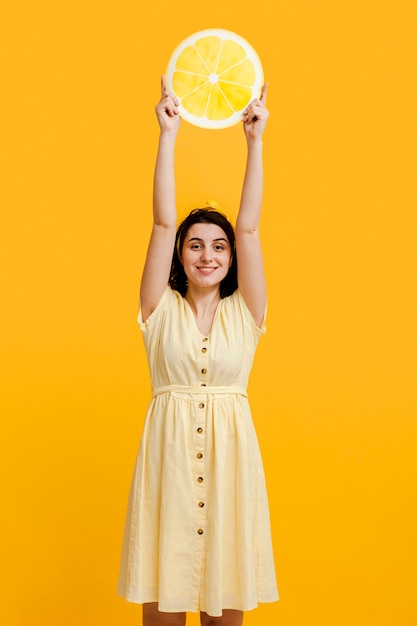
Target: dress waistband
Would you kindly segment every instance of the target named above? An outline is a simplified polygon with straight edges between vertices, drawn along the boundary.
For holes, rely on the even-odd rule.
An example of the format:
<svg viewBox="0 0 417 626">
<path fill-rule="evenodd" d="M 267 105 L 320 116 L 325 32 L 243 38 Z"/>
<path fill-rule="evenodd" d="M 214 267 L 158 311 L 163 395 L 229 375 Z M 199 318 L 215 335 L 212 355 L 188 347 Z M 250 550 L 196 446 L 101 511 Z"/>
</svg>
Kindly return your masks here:
<svg viewBox="0 0 417 626">
<path fill-rule="evenodd" d="M 152 397 L 166 393 L 198 394 L 200 395 L 215 394 L 239 394 L 247 397 L 247 391 L 242 387 L 234 385 L 226 386 L 211 386 L 207 385 L 203 386 L 199 385 L 194 386 L 180 385 L 167 385 L 152 389 Z"/>
</svg>

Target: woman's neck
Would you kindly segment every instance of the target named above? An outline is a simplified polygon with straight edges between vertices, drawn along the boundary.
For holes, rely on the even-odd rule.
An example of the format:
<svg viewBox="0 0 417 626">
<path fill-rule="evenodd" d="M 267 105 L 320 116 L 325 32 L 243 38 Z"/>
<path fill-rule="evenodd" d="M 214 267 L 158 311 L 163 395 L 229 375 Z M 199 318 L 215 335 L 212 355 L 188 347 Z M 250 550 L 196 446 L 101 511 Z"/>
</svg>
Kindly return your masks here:
<svg viewBox="0 0 417 626">
<path fill-rule="evenodd" d="M 185 298 L 189 304 L 193 312 L 196 321 L 197 327 L 202 334 L 209 335 L 218 305 L 221 299 L 219 289 L 207 292 L 206 291 L 202 292 L 201 291 L 188 288 Z"/>
<path fill-rule="evenodd" d="M 197 314 L 203 314 L 210 311 L 214 308 L 216 308 L 220 300 L 220 292 L 219 288 L 211 290 L 200 290 L 190 287 L 188 287 L 185 298 L 193 310 Z"/>
</svg>

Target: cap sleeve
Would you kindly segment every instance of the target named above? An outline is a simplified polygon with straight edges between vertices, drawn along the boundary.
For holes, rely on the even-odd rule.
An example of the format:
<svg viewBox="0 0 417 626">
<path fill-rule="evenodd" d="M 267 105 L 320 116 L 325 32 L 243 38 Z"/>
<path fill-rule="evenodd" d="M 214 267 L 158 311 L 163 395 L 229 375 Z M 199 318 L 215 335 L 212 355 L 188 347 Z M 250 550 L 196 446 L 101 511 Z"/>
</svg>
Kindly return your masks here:
<svg viewBox="0 0 417 626">
<path fill-rule="evenodd" d="M 261 326 L 257 326 L 241 293 L 238 288 L 233 295 L 236 299 L 238 303 L 241 313 L 247 325 L 251 328 L 255 335 L 259 337 L 266 333 L 266 325 L 267 303 L 266 304 L 262 322 Z"/>
<path fill-rule="evenodd" d="M 165 310 L 169 307 L 176 298 L 173 291 L 169 285 L 167 285 L 158 304 L 154 310 L 144 322 L 142 315 L 142 310 L 140 306 L 137 319 L 139 326 L 143 333 L 147 333 L 154 327 L 156 322 L 163 312 Z"/>
</svg>

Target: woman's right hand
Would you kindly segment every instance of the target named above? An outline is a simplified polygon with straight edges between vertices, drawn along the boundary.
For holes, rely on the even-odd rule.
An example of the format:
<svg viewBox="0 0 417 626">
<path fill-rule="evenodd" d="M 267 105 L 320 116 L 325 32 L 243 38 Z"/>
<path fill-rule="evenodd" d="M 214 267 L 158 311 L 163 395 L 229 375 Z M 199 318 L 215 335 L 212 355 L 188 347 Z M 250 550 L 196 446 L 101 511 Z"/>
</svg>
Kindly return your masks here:
<svg viewBox="0 0 417 626">
<path fill-rule="evenodd" d="M 162 132 L 177 132 L 179 127 L 181 118 L 178 107 L 179 101 L 175 95 L 167 91 L 165 76 L 162 74 L 161 81 L 161 98 L 155 107 L 155 110 L 160 128 Z"/>
</svg>

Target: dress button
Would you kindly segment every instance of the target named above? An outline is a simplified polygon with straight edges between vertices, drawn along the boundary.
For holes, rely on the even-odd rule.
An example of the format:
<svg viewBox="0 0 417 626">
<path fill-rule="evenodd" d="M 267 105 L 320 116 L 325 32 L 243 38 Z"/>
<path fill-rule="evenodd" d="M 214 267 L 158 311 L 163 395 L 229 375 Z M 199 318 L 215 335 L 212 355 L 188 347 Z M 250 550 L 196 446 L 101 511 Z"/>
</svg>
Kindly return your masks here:
<svg viewBox="0 0 417 626">
<path fill-rule="evenodd" d="M 205 404 L 204 403 L 200 403 L 199 406 L 199 408 L 203 409 L 205 406 Z"/>
<path fill-rule="evenodd" d="M 199 507 L 202 508 L 204 507 L 204 502 L 200 501 L 198 504 Z"/>
<path fill-rule="evenodd" d="M 203 347 L 201 351 L 201 352 L 206 353 L 207 352 L 207 348 Z"/>
<path fill-rule="evenodd" d="M 202 339 L 203 342 L 207 342 L 208 340 L 208 338 L 206 337 Z"/>
<path fill-rule="evenodd" d="M 200 383 L 202 384 L 199 386 L 204 386 L 202 387 L 208 386 L 204 383 Z"/>
<path fill-rule="evenodd" d="M 207 369 L 206 368 L 202 368 L 201 372 L 202 374 L 206 374 L 207 373 Z"/>
<path fill-rule="evenodd" d="M 199 530 L 197 531 L 199 535 L 202 535 L 204 531 L 202 530 L 204 529 L 199 528 L 201 529 L 197 529 Z"/>
<path fill-rule="evenodd" d="M 199 459 L 203 458 L 203 454 L 200 452 L 198 453 L 196 454 L 198 455 L 196 455 L 198 459 Z"/>
<path fill-rule="evenodd" d="M 202 483 L 204 479 L 204 478 L 200 476 L 197 478 L 197 482 Z"/>
<path fill-rule="evenodd" d="M 198 427 L 197 430 L 197 431 L 200 435 L 203 431 L 203 428 L 202 427 Z"/>
</svg>

